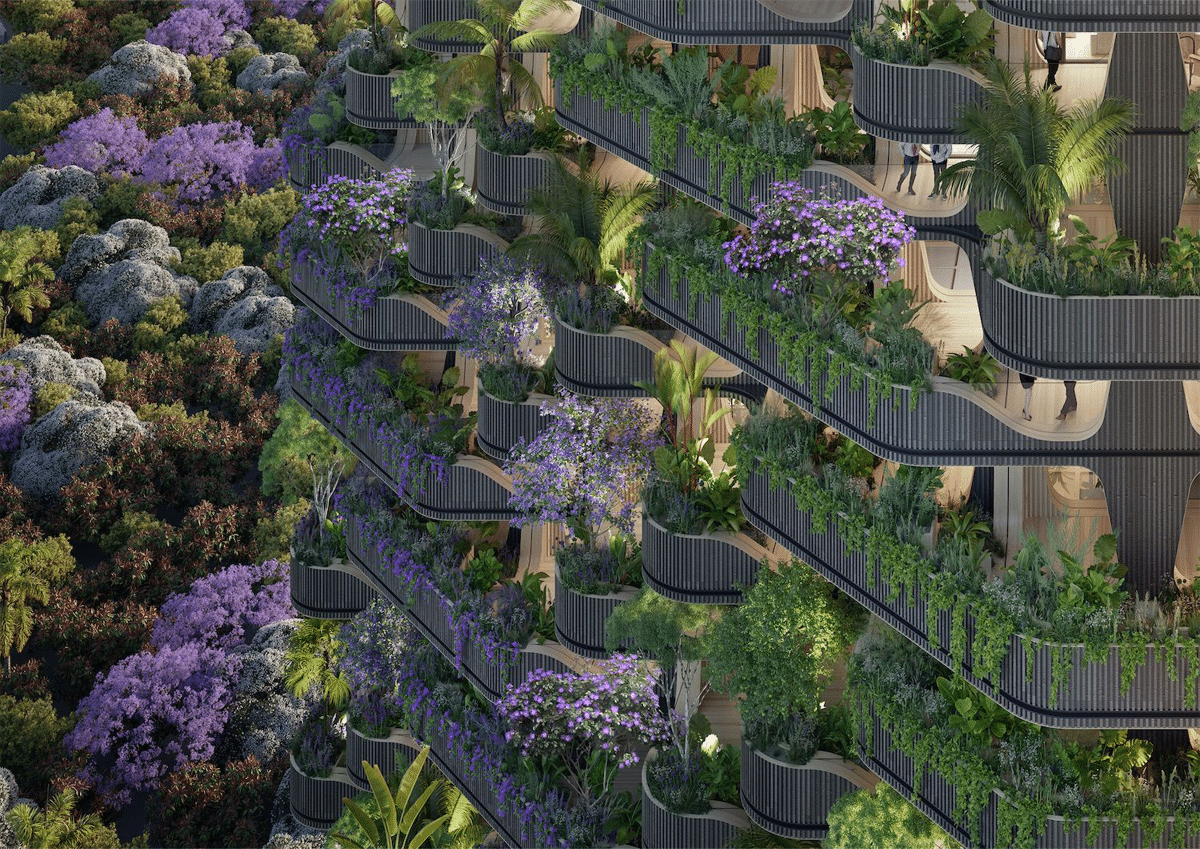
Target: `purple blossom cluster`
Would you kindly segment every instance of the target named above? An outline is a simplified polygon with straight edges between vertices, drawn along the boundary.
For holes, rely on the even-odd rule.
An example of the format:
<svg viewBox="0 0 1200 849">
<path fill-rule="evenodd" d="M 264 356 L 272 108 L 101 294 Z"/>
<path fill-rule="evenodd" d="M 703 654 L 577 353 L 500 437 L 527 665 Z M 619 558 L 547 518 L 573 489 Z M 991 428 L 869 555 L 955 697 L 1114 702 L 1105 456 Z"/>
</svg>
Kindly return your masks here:
<svg viewBox="0 0 1200 849">
<path fill-rule="evenodd" d="M 12 451 L 19 447 L 21 436 L 30 420 L 30 410 L 33 398 L 33 390 L 29 375 L 26 369 L 12 362 L 0 362 L 0 452 Z"/>
<path fill-rule="evenodd" d="M 513 477 L 513 494 L 509 505 L 521 515 L 515 523 L 540 522 L 564 522 L 579 536 L 593 537 L 607 521 L 624 533 L 631 533 L 634 505 L 653 464 L 653 450 L 660 444 L 655 421 L 645 407 L 632 400 L 605 398 L 586 398 L 566 393 L 560 403 L 543 406 L 542 415 L 551 417 L 551 424 L 529 444 L 519 441 L 512 450 L 506 469 Z"/>
<path fill-rule="evenodd" d="M 445 416 L 431 417 L 411 414 L 401 407 L 366 362 L 356 367 L 344 368 L 337 363 L 336 346 L 340 337 L 326 322 L 300 309 L 293 325 L 284 335 L 281 372 L 306 391 L 310 399 L 324 408 L 336 425 L 360 436 L 379 452 L 384 465 L 397 483 L 399 494 L 419 494 L 429 482 L 444 483 L 449 465 L 457 454 L 458 446 L 442 434 L 458 432 L 458 421 Z"/>
<path fill-rule="evenodd" d="M 323 15 L 330 0 L 270 0 L 272 6 L 277 15 L 298 20 L 302 13 L 309 12 L 315 17 L 319 17 Z"/>
<path fill-rule="evenodd" d="M 338 663 L 339 672 L 349 685 L 352 699 L 356 695 L 379 689 L 394 692 L 397 681 L 397 674 L 407 643 L 413 636 L 411 625 L 397 607 L 390 602 L 376 598 L 371 605 L 344 625 L 337 636 L 343 647 L 343 654 Z"/>
<path fill-rule="evenodd" d="M 292 616 L 287 570 L 274 560 L 258 566 L 234 565 L 194 583 L 188 593 L 171 596 L 162 608 L 163 618 L 155 627 L 151 650 L 129 656 L 98 676 L 93 690 L 79 704 L 80 721 L 63 741 L 68 748 L 88 752 L 92 759 L 80 774 L 116 804 L 126 804 L 132 793 L 151 789 L 170 771 L 211 758 L 229 716 L 233 682 L 241 668 L 241 656 L 233 651 L 251 636 L 248 630 Z M 96 760 L 116 758 L 111 769 L 99 770 Z"/>
<path fill-rule="evenodd" d="M 177 10 L 146 34 L 146 40 L 181 54 L 214 57 L 225 54 L 232 44 L 227 32 L 234 29 L 244 29 L 249 26 L 251 18 L 244 0 L 183 0 L 183 8 Z"/>
<path fill-rule="evenodd" d="M 227 649 L 249 642 L 258 627 L 291 617 L 294 613 L 290 598 L 289 572 L 286 565 L 275 560 L 269 560 L 259 565 L 231 565 L 216 573 L 197 580 L 186 593 L 171 595 L 163 604 L 152 637 L 152 645 L 158 648 L 175 648 L 197 640 L 205 645 Z"/>
<path fill-rule="evenodd" d="M 60 134 L 57 141 L 45 149 L 45 160 L 48 167 L 57 168 L 75 165 L 97 174 L 110 174 L 117 177 L 128 176 L 140 172 L 143 158 L 150 144 L 147 135 L 139 128 L 135 117 L 117 117 L 108 106 L 96 113 L 80 119 L 67 126 Z"/>
<path fill-rule="evenodd" d="M 888 209 L 878 197 L 848 200 L 817 196 L 796 181 L 772 183 L 772 199 L 754 204 L 755 219 L 748 234 L 739 234 L 725 244 L 725 263 L 732 272 L 741 276 L 767 275 L 776 291 L 788 296 L 804 290 L 804 281 L 815 273 L 830 273 L 865 282 L 879 276 L 887 277 L 894 266 L 903 266 L 899 251 L 915 236 L 915 230 L 904 223 L 904 214 Z"/>
<path fill-rule="evenodd" d="M 541 330 L 549 322 L 549 312 L 544 295 L 547 284 L 540 273 L 502 256 L 482 263 L 477 273 L 464 281 L 458 289 L 446 295 L 443 305 L 449 312 L 449 335 L 459 340 L 459 350 L 466 356 L 488 364 L 500 366 L 512 364 L 539 367 L 533 352 Z"/>
<path fill-rule="evenodd" d="M 151 143 L 140 165 L 140 178 L 146 182 L 177 186 L 181 200 L 203 203 L 238 188 L 265 189 L 282 179 L 286 171 L 279 140 L 272 140 L 262 147 L 255 145 L 252 129 L 235 121 L 183 125 Z"/>
<path fill-rule="evenodd" d="M 581 749 L 602 751 L 613 757 L 622 768 L 638 763 L 637 747 L 663 742 L 670 736 L 667 721 L 659 710 L 659 700 L 653 683 L 636 656 L 618 654 L 598 663 L 592 672 L 570 673 L 541 669 L 532 671 L 522 684 L 514 688 L 497 704 L 509 727 L 505 739 L 515 743 L 524 756 L 571 760 Z"/>
<path fill-rule="evenodd" d="M 280 235 L 281 261 L 307 266 L 337 299 L 357 310 L 371 308 L 379 295 L 393 286 L 406 258 L 407 203 L 416 181 L 410 169 L 393 169 L 377 179 L 353 179 L 336 176 L 302 196 L 297 214 Z"/>
</svg>

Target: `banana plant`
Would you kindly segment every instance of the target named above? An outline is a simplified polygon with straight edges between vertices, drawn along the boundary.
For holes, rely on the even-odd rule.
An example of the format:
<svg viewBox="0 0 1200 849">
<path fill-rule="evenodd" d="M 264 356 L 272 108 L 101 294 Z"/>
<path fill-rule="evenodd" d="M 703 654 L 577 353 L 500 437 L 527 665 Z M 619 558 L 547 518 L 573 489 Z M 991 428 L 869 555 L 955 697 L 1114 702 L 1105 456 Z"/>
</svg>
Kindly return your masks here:
<svg viewBox="0 0 1200 849">
<path fill-rule="evenodd" d="M 962 678 L 949 679 L 940 675 L 936 680 L 939 692 L 951 705 L 956 712 L 949 717 L 950 726 L 977 740 L 983 746 L 990 746 L 994 740 L 1002 740 L 1024 723 L 976 690 Z"/>
<path fill-rule="evenodd" d="M 1058 551 L 1063 570 L 1058 603 L 1060 608 L 1100 608 L 1119 609 L 1128 594 L 1120 586 L 1128 568 L 1115 560 L 1117 537 L 1110 533 L 1098 538 L 1092 550 L 1097 562 L 1087 569 L 1069 553 L 1062 550 Z"/>
<path fill-rule="evenodd" d="M 422 780 L 421 772 L 428 758 L 429 747 L 425 745 L 402 776 L 394 797 L 380 769 L 364 760 L 362 765 L 378 810 L 376 815 L 370 814 L 348 797 L 343 797 L 343 803 L 367 838 L 366 843 L 360 843 L 341 831 L 330 834 L 330 839 L 346 849 L 419 849 L 429 844 L 431 838 L 449 822 L 450 816 L 446 814 L 431 820 L 422 820 L 418 829 L 418 822 L 433 794 L 446 791 L 449 782 L 441 778 L 428 782 L 414 801 L 413 796 Z"/>
</svg>

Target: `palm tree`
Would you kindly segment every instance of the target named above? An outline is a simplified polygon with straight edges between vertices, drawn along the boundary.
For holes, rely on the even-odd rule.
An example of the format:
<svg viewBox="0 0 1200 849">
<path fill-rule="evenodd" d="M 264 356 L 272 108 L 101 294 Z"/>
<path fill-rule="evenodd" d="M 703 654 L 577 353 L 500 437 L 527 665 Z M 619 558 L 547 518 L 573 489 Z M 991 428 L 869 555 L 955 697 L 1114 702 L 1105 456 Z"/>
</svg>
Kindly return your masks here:
<svg viewBox="0 0 1200 849">
<path fill-rule="evenodd" d="M 25 321 L 32 321 L 32 309 L 50 306 L 50 301 L 41 285 L 54 279 L 54 272 L 43 262 L 34 260 L 41 248 L 29 228 L 23 227 L 0 235 L 0 339 L 6 335 L 8 318 L 14 312 Z"/>
<path fill-rule="evenodd" d="M 953 165 L 942 174 L 942 184 L 955 194 L 969 188 L 970 198 L 994 209 L 979 215 L 979 224 L 989 234 L 1010 228 L 1020 238 L 1031 237 L 1040 242 L 1058 233 L 1060 217 L 1069 202 L 1079 199 L 1096 181 L 1119 173 L 1125 165 L 1116 153 L 1120 140 L 1133 127 L 1134 105 L 1122 99 L 1083 100 L 1068 110 L 1059 105 L 1051 92 L 1034 84 L 1028 63 L 1022 77 L 1004 63 L 993 59 L 986 70 L 988 79 L 982 103 L 970 103 L 959 116 L 958 131 L 979 150 L 974 158 Z"/>
<path fill-rule="evenodd" d="M 545 186 L 531 193 L 529 209 L 536 219 L 537 231 L 519 237 L 509 248 L 509 253 L 528 262 L 540 265 L 565 279 L 593 285 L 607 272 L 614 271 L 640 215 L 648 211 L 656 200 L 653 183 L 645 181 L 629 186 L 615 187 L 608 181 L 602 182 L 588 170 L 581 167 L 576 174 L 564 158 L 556 157 Z"/>
<path fill-rule="evenodd" d="M 29 546 L 17 539 L 9 539 L 0 545 L 0 652 L 4 653 L 5 674 L 11 673 L 11 652 L 23 650 L 32 632 L 33 622 L 32 602 L 47 603 L 49 594 L 48 576 L 39 568 L 37 558 L 30 556 Z"/>
<path fill-rule="evenodd" d="M 354 26 L 361 21 L 369 21 L 373 50 L 380 51 L 385 46 L 384 37 L 385 32 L 391 35 L 398 33 L 402 28 L 392 6 L 382 0 L 332 0 L 325 12 L 324 19 L 333 38 L 339 40 Z"/>
<path fill-rule="evenodd" d="M 289 642 L 285 685 L 296 698 L 304 698 L 313 686 L 317 687 L 328 710 L 336 713 L 343 709 L 349 697 L 349 685 L 337 670 L 337 664 L 342 654 L 342 645 L 337 636 L 343 624 L 339 621 L 304 618 Z"/>
<path fill-rule="evenodd" d="M 478 53 L 462 53 L 443 64 L 439 82 L 444 90 L 471 89 L 491 97 L 500 127 L 506 128 L 505 97 L 511 84 L 517 95 L 535 108 L 542 103 L 541 89 L 534 77 L 520 62 L 512 60 L 512 53 L 543 51 L 549 49 L 557 37 L 555 32 L 533 27 L 542 17 L 568 9 L 565 0 L 476 0 L 479 18 L 429 23 L 412 34 L 414 38 L 432 36 L 441 39 L 454 39 L 481 47 Z"/>
</svg>

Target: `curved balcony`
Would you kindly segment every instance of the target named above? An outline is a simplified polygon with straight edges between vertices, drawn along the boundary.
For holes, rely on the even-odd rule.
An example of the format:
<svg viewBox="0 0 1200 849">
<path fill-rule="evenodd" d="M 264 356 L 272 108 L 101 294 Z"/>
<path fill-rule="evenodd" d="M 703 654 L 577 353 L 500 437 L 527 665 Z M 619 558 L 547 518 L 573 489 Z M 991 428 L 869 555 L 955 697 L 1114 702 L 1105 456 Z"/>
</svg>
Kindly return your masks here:
<svg viewBox="0 0 1200 849">
<path fill-rule="evenodd" d="M 478 13 L 473 0 L 408 0 L 408 27 L 413 33 L 425 26 L 433 23 L 478 18 Z M 468 44 L 456 39 L 443 39 L 428 36 L 420 38 L 411 38 L 411 45 L 435 53 L 458 53 L 479 52 L 480 45 Z"/>
<path fill-rule="evenodd" d="M 306 826 L 320 830 L 329 830 L 343 812 L 343 797 L 357 795 L 359 789 L 351 780 L 345 767 L 334 767 L 329 777 L 321 778 L 309 776 L 302 772 L 291 757 L 289 800 L 291 813 L 296 820 Z"/>
<path fill-rule="evenodd" d="M 677 44 L 831 44 L 846 47 L 851 32 L 859 22 L 870 20 L 874 12 L 872 0 L 723 0 L 719 3 L 702 0 L 689 0 L 682 7 L 674 0 L 579 0 L 580 5 L 657 39 Z"/>
<path fill-rule="evenodd" d="M 1200 297 L 1112 296 L 1061 296 L 1024 290 L 981 269 L 975 281 L 986 350 L 1007 367 L 1035 376 L 1059 379 L 1154 380 L 1193 380 L 1200 376 Z"/>
<path fill-rule="evenodd" d="M 998 672 L 984 679 L 973 672 L 976 619 L 968 610 L 960 621 L 966 635 L 965 657 L 960 664 L 950 655 L 952 611 L 937 610 L 934 633 L 930 633 L 926 598 L 910 588 L 901 594 L 884 578 L 878 564 L 870 564 L 864 542 L 850 552 L 846 546 L 857 541 L 843 539 L 833 521 L 816 525 L 810 513 L 797 507 L 790 490 L 772 489 L 765 474 L 754 470 L 742 490 L 742 504 L 746 517 L 842 590 L 940 662 L 955 671 L 1015 716 L 1043 726 L 1062 728 L 1188 728 L 1200 723 L 1200 679 L 1188 673 L 1192 664 L 1200 664 L 1191 644 L 1168 642 L 1162 648 L 1154 642 L 1136 655 L 1137 670 L 1131 682 L 1122 687 L 1122 666 L 1132 658 L 1123 658 L 1116 644 L 1100 662 L 1088 662 L 1083 645 L 1054 643 L 1018 634 L 1012 635 Z"/>
<path fill-rule="evenodd" d="M 379 351 L 407 351 L 452 350 L 458 341 L 447 336 L 447 313 L 425 295 L 402 294 L 379 297 L 373 306 L 365 309 L 352 309 L 342 300 L 334 298 L 307 263 L 296 262 L 293 266 L 292 293 L 306 306 L 358 347 Z"/>
<path fill-rule="evenodd" d="M 643 766 L 641 777 L 641 801 L 642 819 L 641 846 L 645 849 L 674 849 L 679 846 L 694 849 L 725 849 L 740 831 L 750 828 L 751 823 L 744 812 L 736 806 L 721 802 L 710 802 L 710 812 L 703 814 L 677 814 L 669 811 L 653 797 L 647 782 L 646 767 L 657 754 L 652 751 Z"/>
<path fill-rule="evenodd" d="M 852 44 L 849 51 L 855 69 L 853 112 L 857 125 L 870 135 L 901 142 L 938 143 L 961 143 L 965 141 L 955 130 L 959 110 L 968 102 L 981 100 L 983 93 L 982 76 L 971 70 L 951 62 L 935 60 L 925 67 L 905 66 L 867 58 Z"/>
<path fill-rule="evenodd" d="M 774 834 L 791 839 L 824 839 L 828 834 L 827 818 L 830 809 L 842 796 L 860 789 L 872 789 L 878 779 L 865 768 L 828 752 L 818 751 L 806 765 L 796 765 L 770 756 L 743 741 L 741 751 L 741 795 L 743 807 L 749 819 L 762 828 Z"/>
<path fill-rule="evenodd" d="M 502 697 L 509 687 L 523 682 L 534 669 L 549 669 L 556 672 L 572 671 L 578 660 L 561 646 L 551 643 L 541 645 L 531 643 L 518 651 L 515 661 L 510 664 L 499 663 L 499 658 L 491 657 L 473 641 L 462 643 L 461 654 L 456 652 L 456 646 L 463 641 L 455 632 L 446 616 L 450 602 L 433 589 L 411 592 L 381 563 L 379 551 L 363 542 L 357 521 L 346 522 L 347 549 L 350 559 L 370 585 L 406 612 L 413 623 L 431 643 L 452 662 L 461 656 L 461 673 L 492 700 Z"/>
<path fill-rule="evenodd" d="M 421 124 L 408 116 L 397 116 L 391 89 L 393 81 L 401 75 L 402 71 L 393 71 L 385 75 L 368 74 L 357 70 L 347 64 L 345 74 L 345 98 L 346 118 L 351 123 L 368 129 L 389 130 L 418 128 Z"/>
<path fill-rule="evenodd" d="M 771 166 L 750 175 L 725 174 L 725 166 L 698 152 L 687 140 L 688 131 L 681 118 L 673 161 L 655 174 L 661 181 L 747 225 L 754 219 L 752 198 L 769 196 L 771 183 L 783 178 Z M 655 173 L 650 157 L 651 141 L 649 110 L 644 106 L 635 113 L 625 112 L 615 103 L 607 107 L 603 100 L 578 90 L 565 92 L 563 80 L 556 79 L 556 117 L 563 126 L 645 170 Z M 919 214 L 906 216 L 906 221 L 917 229 L 919 238 L 951 240 L 974 252 L 982 235 L 975 224 L 976 209 L 964 200 L 939 204 L 938 215 Z M 815 192 L 827 188 L 848 199 L 880 195 L 882 190 L 869 180 L 846 166 L 817 161 L 793 180 Z M 744 190 L 743 176 L 749 177 L 749 191 Z"/>
<path fill-rule="evenodd" d="M 379 767 L 384 775 L 405 770 L 422 747 L 405 729 L 393 728 L 385 738 L 374 738 L 365 736 L 347 723 L 346 732 L 346 770 L 349 777 L 359 790 L 369 790 L 369 784 L 362 768 L 363 761 Z"/>
<path fill-rule="evenodd" d="M 870 754 L 864 752 L 864 763 L 950 835 L 965 846 L 1000 847 L 1012 845 L 1011 835 L 1004 837 L 999 833 L 1000 807 L 1008 804 L 1000 790 L 994 790 L 974 823 L 957 811 L 962 802 L 955 782 L 927 766 L 922 772 L 919 792 L 914 796 L 912 789 L 917 778 L 915 760 L 901 749 L 898 742 L 876 715 L 873 705 L 868 705 L 869 718 L 874 728 L 859 727 L 860 748 L 865 750 L 864 733 L 873 730 Z M 1153 838 L 1135 817 L 1125 843 L 1118 842 L 1118 825 L 1110 818 L 1094 824 L 1086 818 L 1067 824 L 1062 816 L 1051 815 L 1046 818 L 1042 833 L 1035 835 L 1029 845 L 1036 845 L 1040 849 L 1084 849 L 1088 847 L 1114 847 L 1122 845 L 1130 849 L 1166 849 L 1170 847 L 1200 848 L 1200 833 L 1185 827 L 1186 835 L 1175 835 L 1175 817 L 1165 817 L 1161 832 Z M 973 830 L 979 837 L 978 841 L 971 838 Z"/>
<path fill-rule="evenodd" d="M 637 592 L 636 588 L 624 587 L 617 592 L 604 595 L 594 595 L 581 593 L 566 587 L 556 573 L 554 602 L 556 635 L 559 642 L 578 655 L 590 658 L 604 658 L 610 654 L 605 647 L 605 623 L 609 616 L 620 604 L 633 598 Z"/>
<path fill-rule="evenodd" d="M 290 564 L 291 601 L 294 608 L 305 617 L 327 619 L 348 619 L 360 613 L 370 605 L 376 594 L 341 562 L 336 560 L 326 566 L 308 566 L 300 564 L 293 553 Z"/>
<path fill-rule="evenodd" d="M 512 447 L 521 439 L 528 445 L 543 429 L 548 420 L 541 412 L 544 402 L 555 400 L 553 396 L 537 393 L 531 394 L 525 401 L 517 403 L 497 399 L 484 391 L 481 385 L 478 391 L 478 412 L 476 438 L 479 449 L 500 463 L 506 460 Z"/>
<path fill-rule="evenodd" d="M 331 411 L 321 401 L 309 397 L 305 388 L 293 382 L 291 386 L 293 397 L 350 450 L 382 481 L 404 498 L 416 511 L 427 518 L 442 521 L 482 521 L 511 519 L 516 512 L 507 505 L 511 494 L 511 482 L 493 463 L 474 456 L 460 455 L 448 466 L 444 481 L 426 480 L 418 493 L 400 492 L 396 477 L 378 445 L 363 433 L 350 433 L 335 422 Z"/>
<path fill-rule="evenodd" d="M 460 278 L 472 276 L 477 272 L 482 262 L 501 256 L 508 247 L 507 243 L 485 228 L 469 224 L 459 224 L 452 230 L 441 230 L 428 228 L 413 220 L 408 228 L 409 271 L 412 277 L 423 284 L 446 288 L 456 286 Z"/>
<path fill-rule="evenodd" d="M 1200 32 L 1200 9 L 1193 0 L 984 0 L 983 8 L 999 21 L 1017 27 L 1036 30 L 1050 29 L 1067 32 Z"/>
<path fill-rule="evenodd" d="M 352 179 L 376 179 L 391 167 L 385 159 L 389 159 L 394 147 L 394 142 L 379 143 L 365 147 L 344 142 L 335 142 L 323 148 L 312 150 L 304 150 L 286 157 L 290 184 L 296 191 L 305 192 L 313 186 L 323 183 L 331 176 L 340 176 Z"/>
<path fill-rule="evenodd" d="M 525 214 L 531 191 L 545 185 L 552 154 L 542 151 L 533 151 L 524 155 L 508 155 L 493 153 L 481 144 L 476 144 L 476 192 L 479 203 L 490 210 L 509 215 L 521 215 Z"/>
<path fill-rule="evenodd" d="M 696 535 L 670 533 L 643 511 L 642 544 L 643 578 L 649 586 L 661 595 L 677 601 L 706 604 L 739 604 L 742 600 L 741 587 L 749 587 L 755 583 L 761 565 L 769 556 L 767 550 L 746 535 L 723 532 Z"/>
</svg>

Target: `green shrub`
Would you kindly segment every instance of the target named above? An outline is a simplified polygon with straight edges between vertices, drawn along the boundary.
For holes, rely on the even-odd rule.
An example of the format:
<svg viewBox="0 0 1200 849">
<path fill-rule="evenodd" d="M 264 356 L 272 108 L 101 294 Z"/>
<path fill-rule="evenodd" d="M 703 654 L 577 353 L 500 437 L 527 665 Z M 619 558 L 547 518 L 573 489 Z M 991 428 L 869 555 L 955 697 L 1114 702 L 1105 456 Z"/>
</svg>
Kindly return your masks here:
<svg viewBox="0 0 1200 849">
<path fill-rule="evenodd" d="M 312 479 L 308 461 L 309 455 L 314 455 L 317 462 L 323 462 L 337 456 L 352 460 L 338 442 L 297 403 L 290 399 L 278 408 L 279 424 L 272 435 L 264 444 L 259 458 L 258 467 L 262 474 L 262 491 L 264 495 L 280 497 L 285 505 L 312 494 Z"/>
<path fill-rule="evenodd" d="M 257 194 L 247 194 L 236 200 L 226 200 L 225 213 L 222 229 L 218 237 L 222 242 L 241 245 L 248 259 L 255 262 L 261 259 L 265 251 L 273 245 L 279 234 L 295 215 L 298 207 L 298 194 L 288 186 Z"/>
<path fill-rule="evenodd" d="M 181 328 L 186 326 L 189 316 L 179 299 L 172 297 L 157 301 L 148 308 L 141 319 L 134 325 L 132 339 L 134 354 L 143 351 L 160 352 L 179 337 Z"/>
<path fill-rule="evenodd" d="M 15 5 L 10 17 L 10 22 L 16 33 L 32 33 L 50 30 L 66 22 L 71 16 L 74 6 L 73 0 L 20 0 Z"/>
<path fill-rule="evenodd" d="M 111 22 L 110 27 L 118 37 L 118 46 L 123 46 L 129 43 L 143 39 L 151 25 L 149 20 L 133 12 L 124 12 L 115 16 Z"/>
<path fill-rule="evenodd" d="M 227 63 L 231 76 L 235 81 L 240 74 L 256 56 L 261 55 L 259 50 L 253 47 L 243 47 L 232 51 L 224 57 Z"/>
<path fill-rule="evenodd" d="M 90 322 L 81 304 L 76 301 L 71 301 L 63 306 L 50 312 L 41 323 L 39 329 L 41 333 L 52 336 L 57 339 L 74 337 L 89 327 Z"/>
<path fill-rule="evenodd" d="M 232 762 L 222 768 L 207 762 L 189 764 L 166 777 L 150 803 L 150 834 L 155 846 L 170 847 L 226 847 L 261 846 L 266 842 L 271 822 L 270 814 L 275 793 L 284 769 L 281 762 L 261 766 L 254 756 L 244 760 Z"/>
<path fill-rule="evenodd" d="M 67 200 L 62 206 L 62 215 L 55 230 L 61 249 L 65 251 L 70 249 L 76 238 L 82 235 L 93 235 L 100 232 L 100 214 L 89 200 L 79 195 Z"/>
<path fill-rule="evenodd" d="M 102 357 L 101 361 L 105 368 L 106 374 L 106 379 L 104 387 L 107 395 L 111 398 L 114 394 L 125 382 L 128 378 L 129 367 L 125 361 L 109 357 Z"/>
<path fill-rule="evenodd" d="M 168 524 L 147 513 L 138 511 L 132 511 L 124 514 L 111 528 L 108 532 L 101 536 L 99 543 L 101 550 L 110 555 L 115 553 L 126 546 L 132 536 L 143 537 L 151 531 L 168 529 Z M 138 410 L 140 418 L 142 410 Z"/>
<path fill-rule="evenodd" d="M 253 534 L 254 543 L 258 561 L 264 561 L 268 559 L 285 560 L 289 558 L 290 547 L 294 534 L 296 525 L 309 511 L 311 504 L 306 498 L 300 498 L 290 505 L 280 505 L 271 515 L 260 518 Z"/>
<path fill-rule="evenodd" d="M 0 193 L 16 183 L 29 168 L 42 160 L 36 153 L 28 153 L 19 155 L 9 155 L 0 160 Z"/>
<path fill-rule="evenodd" d="M 317 38 L 312 26 L 284 17 L 270 17 L 254 28 L 254 36 L 266 53 L 284 52 L 302 57 L 314 51 L 317 46 Z"/>
<path fill-rule="evenodd" d="M 228 65 L 224 58 L 213 58 L 202 56 L 189 56 L 187 60 L 192 82 L 195 86 L 195 98 L 202 108 L 209 109 L 224 101 L 234 87 Z"/>
<path fill-rule="evenodd" d="M 33 418 L 39 418 L 47 414 L 60 404 L 75 397 L 77 393 L 76 389 L 68 385 L 51 381 L 47 383 L 34 394 Z"/>
<path fill-rule="evenodd" d="M 0 131 L 12 146 L 27 150 L 56 137 L 68 124 L 79 116 L 80 110 L 73 94 L 60 88 L 44 93 L 27 93 L 14 102 L 10 108 L 0 111 Z"/>
<path fill-rule="evenodd" d="M 74 717 L 58 717 L 49 698 L 29 699 L 0 695 L 0 764 L 13 771 L 20 788 L 26 795 L 42 790 L 46 782 L 45 767 L 57 748 L 62 738 L 74 725 Z"/>
<path fill-rule="evenodd" d="M 39 66 L 56 64 L 61 60 L 69 45 L 64 41 L 53 38 L 43 31 L 16 34 L 0 48 L 0 78 L 11 83 L 25 82 L 29 69 Z"/>
<path fill-rule="evenodd" d="M 103 191 L 94 205 L 100 216 L 100 227 L 105 230 L 113 224 L 123 219 L 141 217 L 139 210 L 143 207 L 142 200 L 148 189 L 144 186 L 134 182 L 130 177 L 116 178 L 105 175 L 103 179 Z"/>
<path fill-rule="evenodd" d="M 268 343 L 267 347 L 260 356 L 260 366 L 263 376 L 263 383 L 270 386 L 274 386 L 277 380 L 282 358 L 283 334 L 277 334 Z"/>
<path fill-rule="evenodd" d="M 860 849 L 867 846 L 883 849 L 938 849 L 956 845 L 949 836 L 888 785 L 880 781 L 874 794 L 863 789 L 841 797 L 830 810 L 827 820 L 829 828 L 828 837 L 823 843 L 824 849 Z"/>
<path fill-rule="evenodd" d="M 193 277 L 202 283 L 218 279 L 229 269 L 243 265 L 243 248 L 239 245 L 231 245 L 219 240 L 206 247 L 199 244 L 198 240 L 192 239 L 184 240 L 180 239 L 182 259 L 177 268 L 178 273 Z"/>
</svg>

